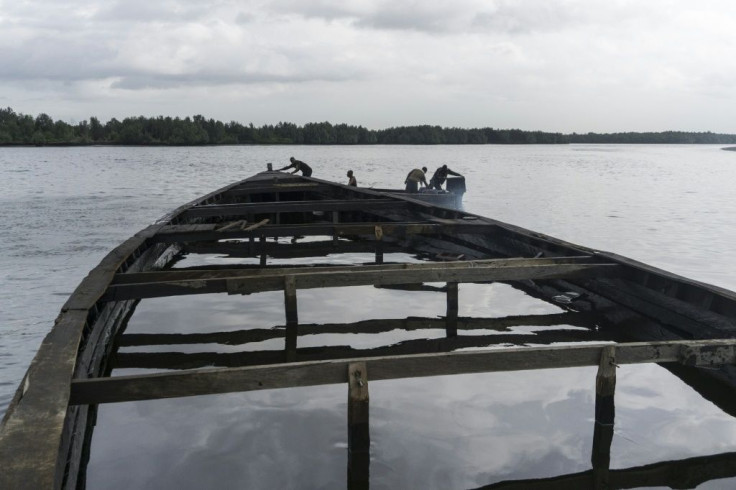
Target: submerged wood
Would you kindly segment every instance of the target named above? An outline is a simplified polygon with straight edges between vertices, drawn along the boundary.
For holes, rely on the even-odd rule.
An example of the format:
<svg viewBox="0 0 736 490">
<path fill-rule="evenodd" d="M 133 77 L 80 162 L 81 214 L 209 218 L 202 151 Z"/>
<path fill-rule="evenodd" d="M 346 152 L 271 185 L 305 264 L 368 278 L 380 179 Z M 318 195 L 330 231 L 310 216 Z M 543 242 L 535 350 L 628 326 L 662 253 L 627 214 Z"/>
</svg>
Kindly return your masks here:
<svg viewBox="0 0 736 490">
<path fill-rule="evenodd" d="M 223 332 L 180 334 L 157 334 L 153 333 L 125 334 L 118 339 L 119 347 L 151 345 L 193 344 L 216 343 L 227 345 L 238 345 L 284 337 L 284 326 L 275 326 L 271 328 L 260 328 Z M 390 319 L 370 320 L 341 324 L 299 324 L 299 335 L 339 334 L 343 333 L 360 334 L 376 334 L 399 330 L 413 331 L 423 329 L 445 329 L 446 323 L 445 319 L 432 318 L 411 317 L 404 319 Z M 498 318 L 464 318 L 460 316 L 457 320 L 458 330 L 475 330 L 482 329 L 509 332 L 512 327 L 526 326 L 543 327 L 589 327 L 593 316 L 585 313 L 566 312 L 546 315 L 529 315 Z"/>
<path fill-rule="evenodd" d="M 420 201 L 400 193 L 369 190 L 275 172 L 265 172 L 213 192 L 179 208 L 117 247 L 85 278 L 66 303 L 56 323 L 38 351 L 0 426 L 0 488 L 75 488 L 84 485 L 84 462 L 95 421 L 91 404 L 349 382 L 350 363 L 364 363 L 372 381 L 409 377 L 598 365 L 605 345 L 575 345 L 455 352 L 460 347 L 503 342 L 503 335 L 454 336 L 456 332 L 476 328 L 501 329 L 534 321 L 551 326 L 560 318 L 464 319 L 458 307 L 457 283 L 505 281 L 535 298 L 598 317 L 607 331 L 566 331 L 567 339 L 603 341 L 620 334 L 640 342 L 616 344 L 616 363 L 678 362 L 708 377 L 732 393 L 736 384 L 734 349 L 736 334 L 736 293 L 678 276 L 615 254 L 589 249 L 509 224 Z M 211 292 L 244 294 L 283 289 L 286 328 L 257 328 L 234 333 L 193 334 L 189 336 L 118 336 L 140 298 Z M 372 320 L 348 325 L 298 325 L 297 299 L 298 289 L 365 285 L 420 289 L 433 282 L 442 283 L 448 306 L 445 319 Z M 124 345 L 169 342 L 252 342 L 277 337 L 285 338 L 284 352 L 261 351 L 252 357 L 264 363 L 315 357 L 315 361 L 134 376 L 104 377 L 112 363 L 116 338 Z M 299 349 L 298 336 L 346 329 L 368 334 L 395 328 L 443 328 L 451 338 L 413 340 L 380 348 L 391 355 L 375 356 L 380 350 L 357 351 L 352 346 Z M 358 251 L 371 254 L 376 264 L 332 267 L 275 267 L 276 258 L 320 256 Z M 254 257 L 249 266 L 166 270 L 182 252 L 228 254 L 233 257 Z M 398 251 L 435 258 L 461 257 L 465 260 L 437 263 L 391 264 L 385 254 Z M 527 337 L 540 343 L 561 338 L 561 332 L 546 332 Z M 165 352 L 149 358 L 170 363 L 179 362 Z M 608 484 L 618 485 L 619 469 L 607 472 Z M 722 464 L 693 460 L 693 468 L 717 467 Z M 324 237 L 319 244 L 298 243 L 300 237 Z M 119 360 L 150 359 L 120 352 Z M 652 481 L 670 481 L 652 468 Z M 292 238 L 293 244 L 270 243 L 278 237 Z"/>
</svg>

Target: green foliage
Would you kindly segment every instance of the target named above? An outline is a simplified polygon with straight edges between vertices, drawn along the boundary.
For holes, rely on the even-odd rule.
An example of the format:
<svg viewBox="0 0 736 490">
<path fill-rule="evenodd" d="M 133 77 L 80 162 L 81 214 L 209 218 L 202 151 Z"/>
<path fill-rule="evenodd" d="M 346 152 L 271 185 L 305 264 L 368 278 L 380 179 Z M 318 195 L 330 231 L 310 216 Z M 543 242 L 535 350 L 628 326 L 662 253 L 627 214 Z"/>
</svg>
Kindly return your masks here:
<svg viewBox="0 0 736 490">
<path fill-rule="evenodd" d="M 43 113 L 35 117 L 16 113 L 10 108 L 0 108 L 0 145 L 76 145 L 99 144 L 142 145 L 302 144 L 311 145 L 402 144 L 425 145 L 448 144 L 553 144 L 576 143 L 697 143 L 736 144 L 736 135 L 669 131 L 657 133 L 565 134 L 515 129 L 473 128 L 446 128 L 428 125 L 394 127 L 380 130 L 370 130 L 363 127 L 344 124 L 332 124 L 328 122 L 308 123 L 302 126 L 287 122 L 256 127 L 252 124 L 246 125 L 233 121 L 226 123 L 199 115 L 182 119 L 159 116 L 154 118 L 132 117 L 120 121 L 114 118 L 103 124 L 95 117 L 74 125 L 58 121 Z"/>
</svg>

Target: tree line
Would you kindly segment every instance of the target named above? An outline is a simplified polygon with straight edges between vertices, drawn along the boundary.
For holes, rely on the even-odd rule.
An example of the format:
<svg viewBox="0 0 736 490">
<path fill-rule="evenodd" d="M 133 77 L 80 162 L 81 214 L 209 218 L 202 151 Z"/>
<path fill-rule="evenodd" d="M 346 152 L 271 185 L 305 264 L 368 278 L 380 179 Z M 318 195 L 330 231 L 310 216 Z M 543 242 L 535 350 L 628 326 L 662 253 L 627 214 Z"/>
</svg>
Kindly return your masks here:
<svg viewBox="0 0 736 490">
<path fill-rule="evenodd" d="M 60 120 L 55 121 L 44 112 L 35 117 L 18 113 L 9 107 L 0 110 L 0 145 L 172 145 L 298 144 L 311 145 L 392 144 L 548 144 L 583 143 L 706 143 L 727 144 L 736 143 L 736 135 L 706 132 L 614 133 L 565 134 L 514 129 L 474 128 L 450 128 L 428 125 L 394 127 L 380 130 L 372 130 L 347 124 L 309 123 L 300 126 L 287 122 L 257 127 L 233 121 L 225 123 L 197 115 L 191 117 L 132 117 L 121 120 L 113 118 L 103 124 L 96 116 L 72 125 Z"/>
</svg>

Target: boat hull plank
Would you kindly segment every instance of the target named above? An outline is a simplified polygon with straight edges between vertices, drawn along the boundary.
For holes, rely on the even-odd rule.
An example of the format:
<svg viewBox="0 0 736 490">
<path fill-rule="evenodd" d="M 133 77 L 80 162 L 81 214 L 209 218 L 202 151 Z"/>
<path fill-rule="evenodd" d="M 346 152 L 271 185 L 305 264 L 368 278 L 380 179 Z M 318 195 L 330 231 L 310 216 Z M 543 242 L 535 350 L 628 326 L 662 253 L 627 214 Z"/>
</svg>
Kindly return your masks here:
<svg viewBox="0 0 736 490">
<path fill-rule="evenodd" d="M 81 337 L 87 321 L 87 311 L 71 311 L 60 315 L 55 326 L 44 340 L 27 373 L 22 386 L 6 412 L 3 429 L 0 433 L 0 459 L 2 466 L 0 473 L 0 488 L 6 489 L 27 488 L 60 488 L 63 482 L 66 461 L 61 459 L 66 457 L 71 438 L 64 437 L 69 403 L 69 391 L 57 387 L 67 387 L 72 383 Z M 29 437 L 28 427 L 33 429 L 33 437 Z"/>
</svg>

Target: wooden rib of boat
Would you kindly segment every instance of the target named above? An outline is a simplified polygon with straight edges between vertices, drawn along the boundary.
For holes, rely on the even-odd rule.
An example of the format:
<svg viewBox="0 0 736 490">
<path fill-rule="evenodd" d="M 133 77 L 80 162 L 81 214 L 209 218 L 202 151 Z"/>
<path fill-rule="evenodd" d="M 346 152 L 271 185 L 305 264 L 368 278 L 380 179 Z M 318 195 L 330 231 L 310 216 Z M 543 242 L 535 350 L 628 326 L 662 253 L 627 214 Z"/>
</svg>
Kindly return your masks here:
<svg viewBox="0 0 736 490">
<path fill-rule="evenodd" d="M 349 394 L 348 426 L 349 454 L 348 486 L 362 488 L 367 486 L 369 458 L 368 381 L 454 374 L 598 365 L 595 432 L 592 471 L 560 477 L 572 486 L 593 488 L 592 483 L 666 485 L 674 474 L 709 479 L 736 476 L 736 457 L 730 453 L 616 471 L 607 468 L 614 414 L 615 364 L 660 362 L 728 413 L 736 414 L 733 391 L 736 386 L 736 294 L 606 252 L 594 250 L 460 210 L 434 206 L 400 194 L 350 187 L 321 180 L 268 171 L 228 186 L 181 207 L 119 245 L 96 266 L 71 295 L 42 344 L 7 411 L 0 427 L 0 488 L 83 488 L 86 462 L 97 404 L 337 383 L 345 383 Z M 140 300 L 155 297 L 215 293 L 248 295 L 265 291 L 283 291 L 285 322 L 281 329 L 255 327 L 235 332 L 125 334 L 126 323 Z M 297 298 L 299 289 L 362 286 L 436 292 L 447 297 L 445 318 L 405 318 L 322 325 L 299 324 Z M 494 318 L 464 318 L 458 315 L 459 283 L 503 282 L 534 297 L 560 306 L 565 313 Z M 415 330 L 444 328 L 446 337 L 414 340 L 367 349 L 335 346 L 316 349 L 299 347 L 300 335 L 352 331 L 377 335 L 395 329 Z M 214 342 L 245 343 L 283 337 L 283 349 L 242 354 L 114 353 L 119 346 Z M 597 327 L 543 332 L 532 341 L 517 335 L 465 335 L 474 329 L 503 330 L 515 325 L 572 325 L 594 316 Z M 183 254 L 214 254 L 256 260 L 250 264 L 171 268 Z M 502 483 L 491 488 L 558 488 L 541 480 Z M 167 369 L 151 374 L 109 377 L 112 368 Z M 369 262 L 334 263 L 332 256 L 368 253 Z M 413 262 L 390 260 L 397 251 L 424 259 Z M 306 257 L 316 258 L 309 267 L 281 260 Z"/>
</svg>

